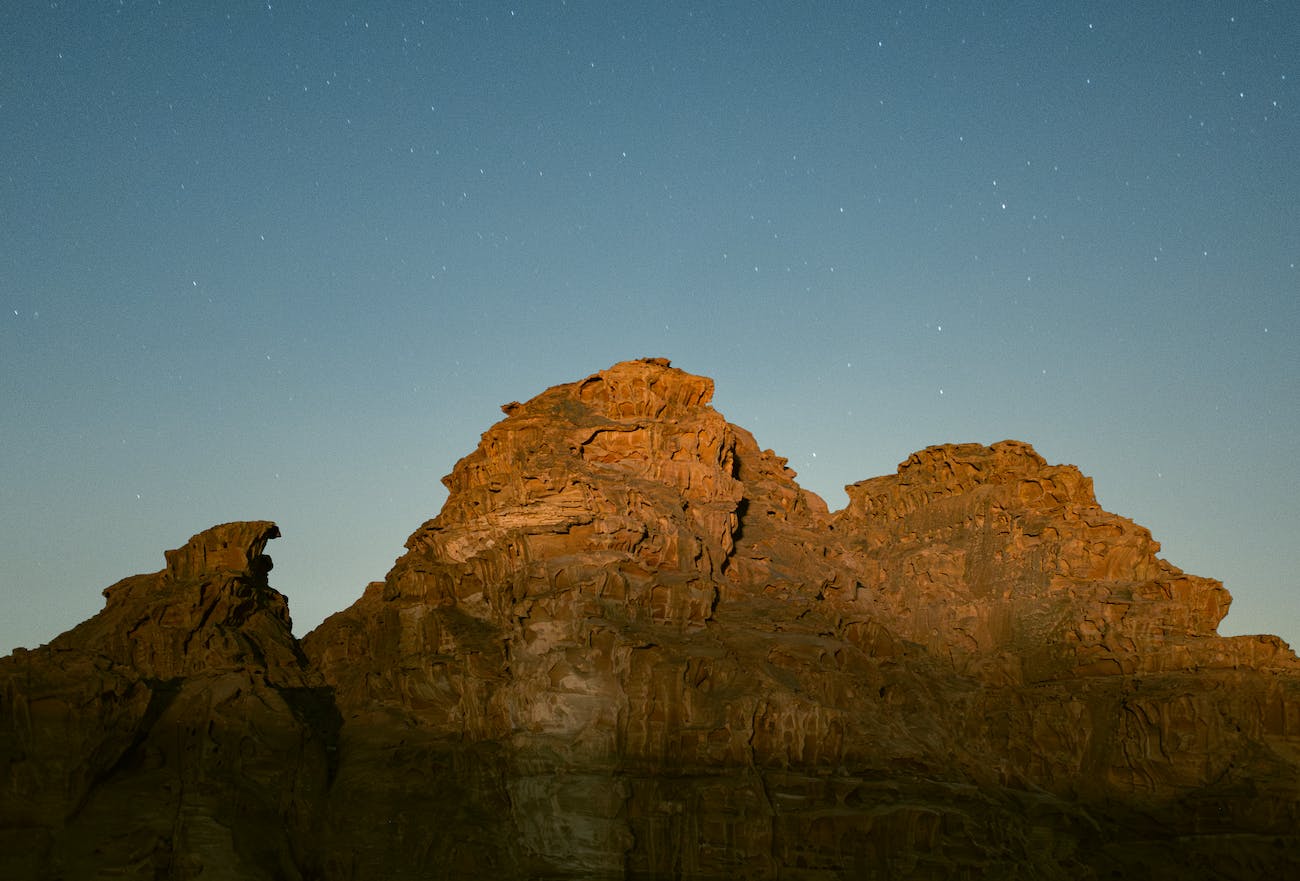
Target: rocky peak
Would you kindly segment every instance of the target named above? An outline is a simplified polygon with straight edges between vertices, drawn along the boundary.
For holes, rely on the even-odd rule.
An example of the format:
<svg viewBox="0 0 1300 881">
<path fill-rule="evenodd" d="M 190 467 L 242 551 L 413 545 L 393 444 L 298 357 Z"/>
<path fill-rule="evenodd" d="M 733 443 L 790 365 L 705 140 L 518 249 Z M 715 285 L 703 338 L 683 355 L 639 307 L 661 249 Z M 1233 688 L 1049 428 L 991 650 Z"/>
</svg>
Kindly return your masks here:
<svg viewBox="0 0 1300 881">
<path fill-rule="evenodd" d="M 506 419 L 486 431 L 476 451 L 460 461 L 444 482 L 452 492 L 439 516 L 414 534 L 408 546 L 414 554 L 426 547 L 441 559 L 467 561 L 506 539 L 524 559 L 544 559 L 562 545 L 571 551 L 630 553 L 651 568 L 694 569 L 700 559 L 705 571 L 719 567 L 730 552 L 743 488 L 737 477 L 739 454 L 759 458 L 748 433 L 739 433 L 709 406 L 713 381 L 672 368 L 665 358 L 623 362 L 578 382 L 552 387 L 526 403 L 505 404 Z M 705 538 L 704 547 L 693 539 L 697 531 Z"/>
<path fill-rule="evenodd" d="M 309 847 L 314 814 L 331 772 L 338 724 L 332 696 L 312 671 L 293 636 L 286 599 L 267 584 L 272 561 L 262 551 L 280 532 L 272 521 L 216 525 L 165 554 L 167 566 L 159 572 L 130 577 L 105 590 L 105 609 L 39 649 L 0 660 L 0 877 L 17 879 L 102 877 L 104 873 L 134 877 L 271 879 L 314 875 Z M 281 871 L 295 862 L 306 870 Z"/>
<path fill-rule="evenodd" d="M 565 473 L 588 466 L 613 465 L 640 471 L 640 476 L 669 482 L 697 495 L 706 488 L 690 481 L 689 466 L 701 466 L 730 478 L 734 469 L 734 454 L 725 421 L 709 406 L 713 389 L 712 381 L 671 367 L 667 359 L 653 358 L 620 363 L 578 382 L 551 387 L 524 404 L 513 402 L 502 407 L 508 418 L 486 431 L 476 451 L 460 461 L 444 482 L 453 494 L 451 509 L 444 508 L 443 518 L 456 510 L 457 494 L 485 485 L 490 493 L 508 492 L 508 498 L 532 498 L 531 494 L 550 492 L 550 487 L 543 478 L 561 465 Z M 527 471 L 531 482 L 520 484 L 503 480 L 510 471 Z M 668 462 L 684 463 L 675 470 Z"/>
<path fill-rule="evenodd" d="M 693 375 L 672 367 L 670 360 L 663 358 L 647 358 L 634 361 L 622 362 L 582 380 L 569 393 L 567 385 L 560 387 L 597 412 L 611 419 L 636 419 L 667 420 L 710 404 L 714 389 L 713 381 L 706 377 Z"/>
<path fill-rule="evenodd" d="M 165 552 L 166 566 L 161 572 L 129 577 L 104 590 L 107 605 L 98 615 L 53 641 L 51 647 L 95 652 L 138 670 L 145 676 L 168 679 L 214 668 L 246 665 L 280 674 L 300 667 L 286 599 L 267 583 L 273 561 L 263 552 L 268 541 L 281 535 L 277 525 L 269 520 L 220 524 L 195 535 L 182 547 Z"/>
<path fill-rule="evenodd" d="M 1014 484 L 1027 501 L 1046 500 L 1095 505 L 1091 481 L 1072 466 L 1051 466 L 1026 442 L 1005 440 L 989 446 L 972 443 L 936 445 L 914 453 L 899 466 L 896 474 L 873 478 L 845 487 L 850 499 L 847 516 L 866 518 L 874 516 L 895 517 L 904 516 L 941 499 L 965 494 L 979 487 Z"/>
</svg>

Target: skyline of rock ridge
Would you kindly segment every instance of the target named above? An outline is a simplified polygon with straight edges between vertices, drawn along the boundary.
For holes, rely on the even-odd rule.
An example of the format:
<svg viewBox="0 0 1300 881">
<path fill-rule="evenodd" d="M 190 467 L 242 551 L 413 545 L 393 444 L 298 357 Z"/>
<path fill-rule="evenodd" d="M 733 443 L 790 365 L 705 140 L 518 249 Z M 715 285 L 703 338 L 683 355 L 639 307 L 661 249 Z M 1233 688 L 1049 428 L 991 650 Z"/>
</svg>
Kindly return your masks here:
<svg viewBox="0 0 1300 881">
<path fill-rule="evenodd" d="M 104 611 L 38 649 L 0 658 L 0 873 L 12 878 L 89 877 L 108 867 L 136 876 L 361 879 L 371 877 L 723 878 L 950 877 L 1257 877 L 1300 867 L 1300 660 L 1279 637 L 1216 635 L 1232 599 L 1222 585 L 1165 562 L 1149 530 L 1099 507 L 1090 480 L 1073 465 L 1050 465 L 1025 442 L 945 444 L 915 452 L 894 473 L 854 483 L 840 512 L 800 487 L 785 460 L 711 408 L 713 382 L 650 358 L 627 362 L 512 404 L 443 481 L 451 492 L 440 513 L 414 531 L 388 575 L 300 640 L 293 638 L 286 600 L 270 586 L 265 544 L 280 533 L 271 521 L 217 525 L 166 556 L 167 568 L 108 587 Z"/>
</svg>

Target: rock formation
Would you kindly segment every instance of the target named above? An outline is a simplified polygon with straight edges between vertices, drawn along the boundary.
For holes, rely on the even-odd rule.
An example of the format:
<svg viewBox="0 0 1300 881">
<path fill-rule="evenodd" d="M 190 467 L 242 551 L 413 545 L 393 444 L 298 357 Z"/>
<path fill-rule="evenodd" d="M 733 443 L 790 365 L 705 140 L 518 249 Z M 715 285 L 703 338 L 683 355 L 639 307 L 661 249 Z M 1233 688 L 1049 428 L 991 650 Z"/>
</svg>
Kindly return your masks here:
<svg viewBox="0 0 1300 881">
<path fill-rule="evenodd" d="M 156 574 L 130 577 L 105 590 L 105 610 L 36 651 L 21 650 L 0 661 L 0 872 L 5 879 L 130 877 L 191 878 L 220 866 L 219 878 L 281 878 L 279 866 L 310 866 L 315 819 L 326 796 L 339 721 L 331 695 L 294 640 L 285 598 L 266 584 L 272 561 L 261 551 L 280 532 L 272 522 L 251 522 L 216 526 L 166 554 L 167 568 Z"/>
<path fill-rule="evenodd" d="M 1278 638 L 1216 636 L 1230 599 L 1222 585 L 1167 564 L 1148 530 L 1098 507 L 1089 479 L 1072 466 L 1050 466 L 1023 442 L 935 446 L 914 454 L 893 474 L 849 486 L 850 505 L 836 514 L 798 484 L 783 460 L 711 408 L 712 382 L 646 358 L 513 404 L 444 481 L 451 492 L 439 516 L 417 529 L 389 575 L 297 643 L 283 597 L 267 586 L 269 522 L 217 526 L 167 555 L 167 569 L 109 587 L 105 611 L 41 649 L 0 659 L 0 877 L 19 879 L 100 877 L 299 879 L 442 878 L 1256 878 L 1300 870 L 1300 661 Z"/>
</svg>

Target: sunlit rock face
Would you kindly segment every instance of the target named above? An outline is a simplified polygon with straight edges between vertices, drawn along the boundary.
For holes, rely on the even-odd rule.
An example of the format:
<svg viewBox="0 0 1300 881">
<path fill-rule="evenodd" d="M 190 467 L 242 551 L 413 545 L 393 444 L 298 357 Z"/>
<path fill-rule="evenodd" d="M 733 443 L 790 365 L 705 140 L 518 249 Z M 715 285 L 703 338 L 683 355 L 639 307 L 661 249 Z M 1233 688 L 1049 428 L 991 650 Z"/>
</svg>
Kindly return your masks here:
<svg viewBox="0 0 1300 881">
<path fill-rule="evenodd" d="M 892 474 L 851 485 L 848 508 L 832 515 L 779 458 L 710 407 L 712 381 L 645 358 L 514 403 L 444 481 L 451 493 L 439 515 L 415 531 L 389 575 L 297 644 L 283 599 L 266 584 L 273 523 L 227 524 L 168 554 L 168 570 L 110 587 L 105 611 L 43 649 L 0 660 L 0 877 L 89 878 L 110 870 L 141 877 L 325 878 L 953 878 L 1259 877 L 1300 867 L 1300 662 L 1276 637 L 1217 637 L 1230 597 L 1219 582 L 1186 574 L 1162 560 L 1148 531 L 1097 506 L 1090 481 L 1072 466 L 1050 466 L 1025 443 L 944 445 L 917 452 Z"/>
<path fill-rule="evenodd" d="M 876 599 L 889 607 L 891 626 L 964 672 L 1014 684 L 1110 673 L 1154 673 L 1198 667 L 1291 666 L 1292 655 L 1280 641 L 1270 637 L 1218 638 L 1215 631 L 1231 599 L 1220 582 L 1187 574 L 1156 556 L 1160 546 L 1145 528 L 1099 508 L 1090 481 L 1073 466 L 1050 466 L 1025 443 L 1006 441 L 988 447 L 972 444 L 937 446 L 915 453 L 893 474 L 847 486 L 851 504 L 836 516 L 835 525 L 866 566 L 866 582 Z"/>
</svg>

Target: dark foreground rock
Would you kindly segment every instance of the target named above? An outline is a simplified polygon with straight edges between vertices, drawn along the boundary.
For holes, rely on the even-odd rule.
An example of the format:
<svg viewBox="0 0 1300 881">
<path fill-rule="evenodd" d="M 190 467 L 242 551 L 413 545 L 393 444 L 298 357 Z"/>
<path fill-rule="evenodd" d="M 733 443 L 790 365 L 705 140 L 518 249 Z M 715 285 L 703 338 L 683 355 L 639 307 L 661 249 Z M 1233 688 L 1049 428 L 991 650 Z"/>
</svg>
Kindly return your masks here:
<svg viewBox="0 0 1300 881">
<path fill-rule="evenodd" d="M 216 526 L 167 556 L 167 569 L 109 587 L 105 611 L 42 648 L 0 659 L 0 878 L 472 879 L 477 878 L 1256 878 L 1300 872 L 1300 661 L 1278 638 L 1216 636 L 1231 599 L 1219 582 L 1186 574 L 1162 559 L 1148 530 L 1098 507 L 1089 479 L 1072 466 L 1050 466 L 1025 443 L 943 445 L 915 453 L 896 473 L 849 486 L 850 506 L 836 514 L 798 485 L 784 461 L 709 407 L 713 383 L 653 359 L 627 363 L 515 404 L 445 480 L 451 493 L 440 515 L 417 529 L 389 575 L 298 643 L 282 596 L 268 586 L 270 522 Z"/>
</svg>

